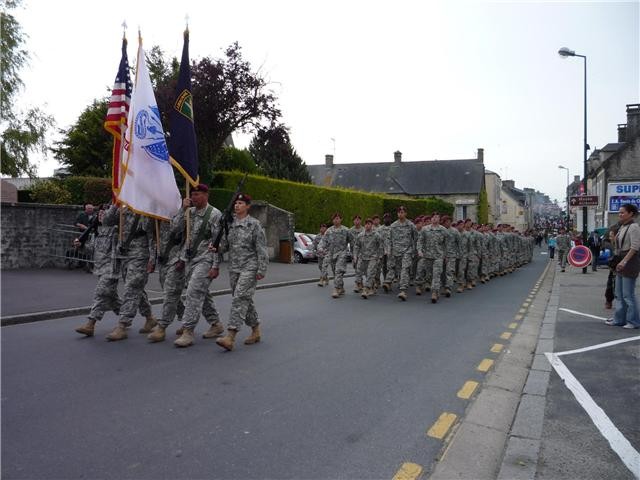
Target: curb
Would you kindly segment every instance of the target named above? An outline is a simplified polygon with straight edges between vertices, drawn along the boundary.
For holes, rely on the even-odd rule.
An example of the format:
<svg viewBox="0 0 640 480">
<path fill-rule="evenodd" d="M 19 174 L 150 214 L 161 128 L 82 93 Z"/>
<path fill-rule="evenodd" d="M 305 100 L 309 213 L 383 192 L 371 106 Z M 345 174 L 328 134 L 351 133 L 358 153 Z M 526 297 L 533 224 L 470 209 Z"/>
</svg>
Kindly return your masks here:
<svg viewBox="0 0 640 480">
<path fill-rule="evenodd" d="M 536 468 L 542 424 L 531 424 L 533 415 L 544 415 L 544 403 L 550 368 L 541 348 L 547 349 L 546 342 L 552 342 L 553 336 L 543 324 L 548 324 L 552 315 L 555 322 L 558 300 L 553 295 L 557 283 L 555 275 L 555 264 L 550 262 L 537 280 L 532 291 L 536 292 L 519 325 L 491 372 L 485 379 L 479 392 L 465 410 L 464 416 L 448 436 L 429 477 L 433 480 L 456 478 L 460 479 L 531 478 L 531 465 Z M 540 433 L 527 430 L 539 428 Z M 534 438 L 537 434 L 539 440 L 536 446 Z"/>
<path fill-rule="evenodd" d="M 88 314 L 91 310 L 91 306 L 64 309 L 38 312 L 8 316 L 0 318 L 0 326 L 2 327 L 36 322 L 61 318 Z M 319 278 L 308 278 L 304 279 L 292 280 L 267 284 L 258 285 L 255 290 L 260 290 L 298 285 L 317 282 Z M 212 291 L 212 295 L 217 296 L 231 294 L 231 288 Z M 157 305 L 163 303 L 163 297 L 149 298 L 150 305 Z M 349 278 L 356 275 L 352 273 L 344 274 L 343 278 Z"/>
</svg>

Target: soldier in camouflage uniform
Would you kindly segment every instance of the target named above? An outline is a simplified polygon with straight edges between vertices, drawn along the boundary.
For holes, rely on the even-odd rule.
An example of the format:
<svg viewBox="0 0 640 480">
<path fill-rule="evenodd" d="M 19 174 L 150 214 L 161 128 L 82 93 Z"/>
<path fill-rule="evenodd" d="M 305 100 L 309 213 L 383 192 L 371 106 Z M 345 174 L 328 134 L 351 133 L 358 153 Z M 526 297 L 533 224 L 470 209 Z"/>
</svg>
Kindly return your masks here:
<svg viewBox="0 0 640 480">
<path fill-rule="evenodd" d="M 490 268 L 490 238 L 488 234 L 488 230 L 489 230 L 487 225 L 480 225 L 478 231 L 480 234 L 480 280 L 483 284 L 490 280 L 489 276 Z"/>
<path fill-rule="evenodd" d="M 389 213 L 383 213 L 383 224 L 379 225 L 376 229 L 382 240 L 381 258 L 379 262 L 377 271 L 375 275 L 376 289 L 380 286 L 386 277 L 388 270 L 388 258 L 386 254 L 387 249 L 386 247 L 389 243 L 390 239 L 389 237 L 390 233 L 391 217 Z M 374 222 L 374 228 L 375 226 L 375 220 Z M 382 275 L 382 281 L 380 280 Z"/>
<path fill-rule="evenodd" d="M 99 277 L 94 292 L 94 300 L 86 323 L 75 329 L 76 332 L 89 336 L 93 336 L 96 322 L 102 319 L 106 311 L 113 310 L 118 316 L 121 303 L 117 290 L 119 273 L 114 269 L 118 235 L 118 225 L 105 226 L 101 224 L 98 228 L 97 235 L 94 241 L 94 263 L 93 274 Z M 101 209 L 98 213 L 100 224 L 104 217 L 105 211 Z M 81 243 L 76 239 L 77 245 Z"/>
<path fill-rule="evenodd" d="M 561 271 L 565 273 L 565 269 L 567 260 L 567 255 L 571 247 L 571 238 L 569 234 L 567 234 L 565 229 L 561 227 L 559 234 L 556 238 L 557 249 L 559 258 L 559 262 L 561 267 Z"/>
<path fill-rule="evenodd" d="M 460 234 L 459 243 L 459 258 L 457 275 L 458 287 L 457 292 L 462 293 L 467 285 L 466 274 L 468 258 L 470 234 L 465 228 L 465 222 L 461 220 L 457 224 L 457 229 Z"/>
<path fill-rule="evenodd" d="M 344 294 L 344 284 L 343 277 L 346 270 L 346 262 L 348 250 L 348 245 L 350 237 L 350 232 L 348 228 L 342 225 L 342 217 L 340 213 L 336 212 L 332 217 L 333 225 L 328 228 L 320 243 L 320 248 L 325 254 L 325 260 L 331 267 L 334 278 L 334 288 L 332 294 L 332 298 L 337 298 Z"/>
<path fill-rule="evenodd" d="M 457 264 L 459 255 L 460 243 L 460 234 L 456 228 L 452 227 L 452 222 L 450 217 L 445 215 L 442 218 L 443 225 L 447 232 L 445 240 L 445 296 L 450 297 L 456 283 Z"/>
<path fill-rule="evenodd" d="M 224 237 L 221 246 L 223 251 L 228 250 L 229 254 L 229 275 L 232 294 L 232 301 L 227 333 L 225 337 L 216 339 L 216 343 L 227 351 L 231 351 L 234 347 L 235 337 L 243 323 L 251 327 L 252 333 L 243 343 L 250 346 L 261 341 L 260 323 L 253 299 L 258 281 L 265 277 L 268 264 L 266 237 L 260 222 L 249 214 L 251 196 L 239 192 L 234 203 L 234 221 L 229 227 L 228 235 Z"/>
<path fill-rule="evenodd" d="M 418 231 L 418 224 L 416 224 L 416 228 L 417 232 L 414 259 L 415 265 L 415 275 L 416 295 L 418 296 L 422 295 L 423 291 L 430 291 L 431 279 L 427 284 L 426 260 L 418 256 L 417 249 L 417 245 L 420 240 L 420 231 L 431 223 L 431 216 L 424 216 L 418 217 L 423 225 L 421 227 Z"/>
<path fill-rule="evenodd" d="M 360 278 L 367 278 L 360 294 L 364 300 L 370 295 L 374 293 L 374 283 L 375 275 L 380 257 L 380 253 L 382 246 L 382 240 L 378 233 L 373 230 L 373 221 L 368 217 L 365 222 L 364 232 L 357 236 L 354 245 L 354 261 L 357 262 Z"/>
<path fill-rule="evenodd" d="M 320 277 L 317 285 L 321 287 L 328 285 L 328 280 L 327 265 L 324 260 L 325 256 L 323 252 L 319 249 L 319 245 L 327 229 L 327 225 L 323 223 L 320 226 L 320 230 L 318 234 L 314 237 L 312 244 L 312 248 L 317 258 L 319 270 L 320 270 Z"/>
<path fill-rule="evenodd" d="M 355 276 L 355 282 L 354 293 L 360 293 L 363 287 L 362 276 L 359 272 L 356 259 L 354 259 L 355 255 L 353 254 L 354 248 L 355 243 L 359 234 L 364 231 L 364 227 L 362 226 L 361 219 L 360 215 L 356 214 L 353 218 L 353 225 L 349 231 L 350 235 L 349 240 L 349 251 L 352 256 L 352 264 L 356 273 Z"/>
<path fill-rule="evenodd" d="M 194 331 L 202 311 L 210 326 L 203 338 L 215 338 L 224 332 L 224 327 L 220 321 L 219 315 L 209 288 L 212 280 L 219 276 L 219 255 L 209 250 L 208 244 L 217 234 L 221 215 L 220 211 L 208 203 L 208 186 L 201 183 L 191 190 L 189 199 L 184 198 L 182 208 L 171 221 L 171 230 L 182 233 L 184 240 L 178 259 L 174 265 L 179 272 L 186 269 L 185 276 L 186 294 L 182 328 L 178 330 L 179 338 L 174 341 L 175 347 L 190 347 L 194 341 Z M 166 328 L 174 318 L 163 318 L 161 322 L 148 338 L 153 342 L 164 341 Z M 190 229 L 189 236 L 186 235 L 186 214 L 190 220 Z"/>
<path fill-rule="evenodd" d="M 445 239 L 447 235 L 447 230 L 440 223 L 440 218 L 439 214 L 435 213 L 431 215 L 431 224 L 422 228 L 417 244 L 417 253 L 420 258 L 424 258 L 425 262 L 426 277 L 427 281 L 431 279 L 432 304 L 438 301 L 441 284 L 441 280 L 445 253 Z"/>
<path fill-rule="evenodd" d="M 404 301 L 407 299 L 406 291 L 409 285 L 409 273 L 411 267 L 417 234 L 415 225 L 406 218 L 406 207 L 400 205 L 397 210 L 398 219 L 390 227 L 389 243 L 385 251 L 389 259 L 389 269 L 383 287 L 386 292 L 391 291 L 391 284 L 395 276 L 399 277 L 399 291 L 398 298 Z"/>
<path fill-rule="evenodd" d="M 465 229 L 469 235 L 468 251 L 467 274 L 467 283 L 466 288 L 470 290 L 476 286 L 476 281 L 478 277 L 479 264 L 480 242 L 479 233 L 475 230 L 474 225 L 470 219 L 465 220 Z"/>
<path fill-rule="evenodd" d="M 123 259 L 120 267 L 124 284 L 124 289 L 119 322 L 115 329 L 107 336 L 107 340 L 112 341 L 127 339 L 127 330 L 130 326 L 139 308 L 142 315 L 146 317 L 145 325 L 138 332 L 143 333 L 149 333 L 156 323 L 152 315 L 151 309 L 145 290 L 149 272 L 153 271 L 153 261 L 150 260 L 155 253 L 155 244 L 153 223 L 150 218 L 137 214 L 125 206 L 119 207 L 113 204 L 105 215 L 103 221 L 103 225 L 108 226 L 118 225 L 120 218 L 120 210 L 122 210 L 122 230 L 117 248 L 118 254 L 122 255 Z"/>
</svg>

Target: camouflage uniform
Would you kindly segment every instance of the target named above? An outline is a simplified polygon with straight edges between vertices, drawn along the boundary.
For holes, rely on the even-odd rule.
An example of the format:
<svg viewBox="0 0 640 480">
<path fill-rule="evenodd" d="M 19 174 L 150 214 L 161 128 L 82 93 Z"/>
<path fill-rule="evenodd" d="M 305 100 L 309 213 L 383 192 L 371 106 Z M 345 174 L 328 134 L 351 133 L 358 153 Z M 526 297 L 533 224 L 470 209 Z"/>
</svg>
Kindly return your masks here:
<svg viewBox="0 0 640 480">
<path fill-rule="evenodd" d="M 320 243 L 320 249 L 325 252 L 325 262 L 330 265 L 334 276 L 334 287 L 341 291 L 344 287 L 343 277 L 346 270 L 346 259 L 348 251 L 348 246 L 350 235 L 350 230 L 346 227 L 342 225 L 339 227 L 332 226 L 327 229 Z"/>
<path fill-rule="evenodd" d="M 473 229 L 469 231 L 468 261 L 467 266 L 467 284 L 475 285 L 475 283 L 478 277 L 479 263 L 479 258 L 481 247 L 481 240 L 480 233 Z"/>
<path fill-rule="evenodd" d="M 357 260 L 357 268 L 361 281 L 364 275 L 366 279 L 365 288 L 372 291 L 374 284 L 375 274 L 377 270 L 383 241 L 377 232 L 372 230 L 368 232 L 364 231 L 358 235 L 354 243 L 354 256 Z"/>
<path fill-rule="evenodd" d="M 190 219 L 190 234 L 180 253 L 180 258 L 186 265 L 186 272 L 185 279 L 186 289 L 185 308 L 183 318 L 183 328 L 193 330 L 198 322 L 201 310 L 210 326 L 220 322 L 219 315 L 212 295 L 209 289 L 212 279 L 208 277 L 209 270 L 219 266 L 219 254 L 209 251 L 208 244 L 217 234 L 221 211 L 208 204 L 205 208 L 198 210 L 194 207 L 188 208 Z M 185 209 L 181 209 L 172 220 L 170 228 L 179 231 L 186 231 Z M 201 228 L 204 228 L 204 238 L 195 246 Z M 207 224 L 203 226 L 206 212 L 210 207 L 211 211 Z"/>
<path fill-rule="evenodd" d="M 467 283 L 466 280 L 466 273 L 469 255 L 470 232 L 464 230 L 460 233 L 459 246 L 459 250 L 460 254 L 459 258 L 458 267 L 457 278 L 459 290 L 465 287 Z"/>
<path fill-rule="evenodd" d="M 487 232 L 479 232 L 480 234 L 479 240 L 480 246 L 480 272 L 482 281 L 488 280 L 490 271 L 490 238 Z"/>
<path fill-rule="evenodd" d="M 456 281 L 456 277 L 457 261 L 459 256 L 460 242 L 460 233 L 453 227 L 449 227 L 447 230 L 447 235 L 445 239 L 445 287 L 450 291 L 454 289 Z"/>
<path fill-rule="evenodd" d="M 353 261 L 353 257 L 357 256 L 354 253 L 355 248 L 355 244 L 359 235 L 364 231 L 364 227 L 361 225 L 359 229 L 354 226 L 349 229 L 349 250 L 352 256 L 352 263 Z M 362 274 L 360 274 L 357 264 L 357 257 L 355 262 L 352 265 L 355 271 L 355 281 L 356 285 L 362 284 Z"/>
<path fill-rule="evenodd" d="M 97 234 L 94 241 L 94 263 L 93 274 L 99 277 L 94 292 L 94 299 L 88 319 L 98 321 L 102 319 L 106 311 L 113 310 L 118 316 L 121 303 L 117 290 L 119 273 L 114 270 L 114 266 L 118 235 L 118 228 L 116 224 L 113 226 L 99 226 Z"/>
<path fill-rule="evenodd" d="M 240 220 L 236 218 L 229 227 L 228 235 L 223 238 L 222 245 L 223 250 L 229 250 L 229 276 L 232 293 L 232 301 L 228 329 L 238 331 L 243 323 L 253 328 L 260 323 L 253 299 L 257 283 L 257 276 L 265 276 L 268 264 L 268 258 L 265 233 L 259 221 L 252 216 L 248 215 Z"/>
<path fill-rule="evenodd" d="M 568 251 L 570 250 L 571 246 L 571 239 L 569 235 L 565 233 L 566 234 L 561 234 L 556 237 L 557 250 L 558 252 L 560 265 L 563 270 L 565 269 L 566 265 Z"/>
<path fill-rule="evenodd" d="M 150 317 L 152 312 L 145 289 L 148 278 L 147 267 L 150 259 L 155 253 L 154 229 L 151 219 L 135 213 L 126 207 L 119 207 L 112 205 L 105 215 L 103 221 L 103 225 L 110 226 L 119 224 L 119 212 L 122 208 L 123 226 L 121 238 L 118 244 L 118 253 L 124 256 L 120 267 L 124 288 L 119 323 L 125 327 L 129 327 L 138 310 L 145 317 Z"/>
<path fill-rule="evenodd" d="M 389 242 L 386 251 L 389 263 L 387 275 L 384 282 L 388 285 L 392 283 L 395 277 L 399 277 L 399 287 L 400 291 L 406 291 L 409 285 L 409 273 L 411 267 L 417 234 L 416 226 L 408 219 L 403 222 L 397 220 L 391 224 L 390 229 Z"/>
<path fill-rule="evenodd" d="M 421 229 L 419 238 L 417 244 L 418 255 L 424 259 L 425 271 L 426 272 L 425 279 L 426 284 L 431 283 L 431 291 L 435 294 L 439 293 L 441 285 L 441 279 L 443 267 L 445 251 L 445 239 L 447 235 L 447 229 L 441 225 L 428 225 Z"/>
<path fill-rule="evenodd" d="M 320 271 L 320 279 L 328 282 L 328 276 L 327 265 L 324 260 L 325 258 L 324 252 L 319 249 L 320 242 L 324 236 L 318 233 L 314 238 L 312 243 L 312 247 L 313 251 L 316 255 L 318 262 L 318 267 Z"/>
<path fill-rule="evenodd" d="M 185 272 L 184 268 L 177 268 L 182 248 L 183 233 L 180 229 L 174 228 L 176 225 L 169 222 L 161 221 L 159 231 L 160 235 L 159 248 L 159 253 L 157 261 L 159 268 L 159 278 L 163 291 L 164 298 L 162 308 L 162 317 L 157 321 L 164 329 L 173 321 L 177 314 L 179 322 L 181 321 L 184 313 L 185 308 L 181 298 L 185 283 Z"/>
<path fill-rule="evenodd" d="M 375 279 L 378 285 L 382 283 L 380 279 L 382 274 L 382 281 L 386 277 L 388 270 L 388 257 L 386 253 L 387 250 L 386 245 L 388 245 L 390 240 L 390 226 L 384 225 L 380 225 L 376 230 L 380 237 L 382 241 L 381 246 L 380 260 L 377 265 L 377 270 L 375 274 Z"/>
</svg>

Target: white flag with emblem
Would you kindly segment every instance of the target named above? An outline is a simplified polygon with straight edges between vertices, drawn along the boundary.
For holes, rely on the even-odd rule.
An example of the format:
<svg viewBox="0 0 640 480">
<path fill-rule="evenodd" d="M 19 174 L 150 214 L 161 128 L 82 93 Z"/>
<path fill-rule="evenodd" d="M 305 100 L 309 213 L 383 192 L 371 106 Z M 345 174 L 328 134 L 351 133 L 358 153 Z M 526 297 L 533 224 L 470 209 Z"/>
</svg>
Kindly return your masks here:
<svg viewBox="0 0 640 480">
<path fill-rule="evenodd" d="M 138 213 L 162 219 L 169 219 L 177 213 L 181 205 L 181 197 L 175 180 L 158 108 L 145 60 L 145 55 L 140 38 L 137 59 L 137 74 L 128 117 L 128 128 L 125 136 L 123 162 L 123 182 L 117 199 Z"/>
</svg>

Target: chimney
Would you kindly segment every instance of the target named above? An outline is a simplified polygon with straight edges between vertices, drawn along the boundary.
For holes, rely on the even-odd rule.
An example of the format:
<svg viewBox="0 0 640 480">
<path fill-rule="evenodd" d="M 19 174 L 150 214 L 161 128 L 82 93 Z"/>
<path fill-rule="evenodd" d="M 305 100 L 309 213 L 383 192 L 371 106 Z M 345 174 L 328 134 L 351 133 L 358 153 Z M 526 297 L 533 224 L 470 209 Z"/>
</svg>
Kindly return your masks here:
<svg viewBox="0 0 640 480">
<path fill-rule="evenodd" d="M 477 160 L 481 163 L 483 163 L 484 159 L 484 149 L 482 148 L 478 148 L 477 151 Z"/>
<path fill-rule="evenodd" d="M 397 163 L 401 163 L 402 158 L 402 154 L 399 150 L 394 152 L 394 162 Z"/>
<path fill-rule="evenodd" d="M 502 182 L 503 186 L 505 186 L 509 188 L 515 188 L 515 181 L 513 180 L 503 180 Z"/>
<path fill-rule="evenodd" d="M 618 124 L 618 142 L 621 143 L 626 142 L 626 134 L 627 124 Z"/>
<path fill-rule="evenodd" d="M 626 141 L 631 141 L 640 134 L 640 104 L 630 104 L 626 106 L 627 120 L 626 134 L 625 135 Z"/>
<path fill-rule="evenodd" d="M 326 154 L 325 157 L 325 164 L 326 168 L 333 168 L 333 164 L 334 156 L 331 154 Z"/>
</svg>

